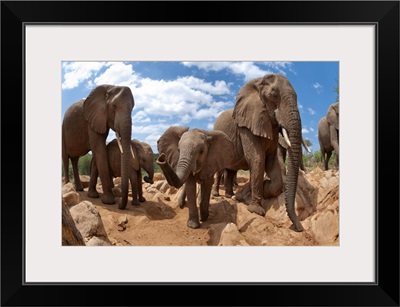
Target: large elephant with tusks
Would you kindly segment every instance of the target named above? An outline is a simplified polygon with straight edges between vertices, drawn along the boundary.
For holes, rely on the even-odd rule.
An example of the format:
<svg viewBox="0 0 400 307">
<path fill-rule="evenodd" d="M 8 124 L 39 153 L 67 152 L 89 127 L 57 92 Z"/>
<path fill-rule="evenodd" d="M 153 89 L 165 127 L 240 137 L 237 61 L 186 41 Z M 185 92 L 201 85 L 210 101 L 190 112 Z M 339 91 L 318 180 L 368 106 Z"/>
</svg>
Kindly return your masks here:
<svg viewBox="0 0 400 307">
<path fill-rule="evenodd" d="M 97 167 L 102 184 L 103 192 L 101 199 L 104 204 L 114 204 L 115 200 L 112 190 L 112 183 L 107 160 L 106 141 L 110 128 L 116 132 L 117 139 L 121 142 L 121 146 L 123 153 L 121 153 L 121 184 L 122 196 L 119 208 L 125 208 L 127 203 L 128 197 L 129 178 L 128 173 L 131 163 L 134 163 L 133 168 L 139 169 L 138 159 L 132 159 L 131 140 L 132 119 L 131 115 L 134 105 L 134 100 L 133 95 L 129 87 L 124 86 L 104 85 L 100 85 L 93 89 L 85 100 L 83 99 L 71 105 L 65 113 L 62 125 L 62 156 L 64 167 L 65 183 L 69 182 L 68 164 L 70 158 L 72 163 L 76 190 L 83 191 L 83 187 L 80 181 L 77 167 L 79 158 L 91 151 L 93 155 L 96 159 Z M 88 190 L 88 197 L 99 197 L 99 193 L 93 188 Z M 91 182 L 90 187 L 97 186 Z M 91 181 L 97 179 L 91 177 Z"/>
<path fill-rule="evenodd" d="M 298 108 L 296 92 L 287 78 L 279 74 L 268 74 L 262 77 L 253 79 L 248 82 L 239 90 L 233 110 L 228 110 L 222 113 L 214 124 L 214 130 L 224 131 L 234 144 L 234 157 L 231 164 L 226 167 L 230 170 L 250 169 L 251 201 L 248 206 L 248 211 L 264 216 L 266 212 L 261 204 L 262 198 L 277 197 L 284 189 L 287 212 L 293 224 L 296 231 L 304 231 L 295 211 L 295 200 L 300 162 L 302 158 L 301 144 L 302 144 L 301 120 Z M 284 135 L 288 146 L 287 173 L 283 174 L 277 155 L 278 141 L 280 132 Z M 233 176 L 235 172 L 228 172 L 228 176 Z M 264 180 L 265 172 L 269 178 Z M 233 179 L 227 178 L 231 183 Z"/>
</svg>

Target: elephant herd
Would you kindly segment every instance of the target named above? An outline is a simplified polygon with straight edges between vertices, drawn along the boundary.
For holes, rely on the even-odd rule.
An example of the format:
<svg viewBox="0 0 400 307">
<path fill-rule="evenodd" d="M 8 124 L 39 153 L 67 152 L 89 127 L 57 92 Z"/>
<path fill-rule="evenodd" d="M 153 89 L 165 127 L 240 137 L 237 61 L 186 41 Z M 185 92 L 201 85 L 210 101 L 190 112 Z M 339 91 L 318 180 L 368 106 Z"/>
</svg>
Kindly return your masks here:
<svg viewBox="0 0 400 307">
<path fill-rule="evenodd" d="M 213 130 L 174 126 L 169 127 L 157 141 L 158 157 L 157 161 L 169 185 L 179 188 L 184 186 L 179 203 L 180 207 L 187 205 L 189 214 L 186 226 L 192 228 L 200 228 L 200 221 L 206 221 L 209 214 L 209 206 L 211 194 L 218 195 L 218 185 L 223 173 L 227 197 L 233 196 L 233 184 L 237 170 L 249 170 L 250 176 L 251 198 L 247 208 L 250 212 L 263 216 L 267 213 L 261 204 L 262 199 L 274 197 L 284 192 L 287 213 L 296 231 L 304 231 L 295 210 L 295 200 L 299 171 L 303 166 L 301 145 L 308 149 L 302 138 L 302 125 L 297 103 L 297 94 L 287 78 L 280 74 L 268 74 L 249 81 L 238 92 L 234 108 L 222 112 L 215 122 Z M 68 164 L 71 159 L 76 190 L 83 191 L 79 177 L 77 164 L 79 158 L 92 150 L 91 174 L 88 192 L 88 196 L 94 198 L 100 196 L 96 189 L 97 177 L 101 179 L 103 191 L 101 199 L 104 204 L 115 204 L 115 199 L 112 191 L 113 183 L 112 178 L 121 177 L 121 200 L 117 207 L 122 210 L 127 206 L 129 181 L 132 189 L 132 206 L 143 202 L 141 167 L 149 174 L 143 178 L 147 182 L 152 182 L 154 171 L 152 150 L 148 144 L 131 139 L 131 130 L 132 124 L 131 113 L 134 106 L 134 99 L 130 88 L 122 86 L 102 85 L 92 90 L 88 97 L 71 105 L 65 114 L 62 126 L 62 156 L 64 167 L 64 183 L 69 182 Z M 333 149 L 336 153 L 336 165 L 338 165 L 338 118 L 334 119 L 338 114 L 338 102 L 330 107 L 326 117 L 321 120 L 318 127 L 318 134 L 325 170 Z M 116 132 L 116 139 L 106 144 L 109 128 Z M 199 211 L 197 205 L 197 182 L 200 186 Z"/>
</svg>

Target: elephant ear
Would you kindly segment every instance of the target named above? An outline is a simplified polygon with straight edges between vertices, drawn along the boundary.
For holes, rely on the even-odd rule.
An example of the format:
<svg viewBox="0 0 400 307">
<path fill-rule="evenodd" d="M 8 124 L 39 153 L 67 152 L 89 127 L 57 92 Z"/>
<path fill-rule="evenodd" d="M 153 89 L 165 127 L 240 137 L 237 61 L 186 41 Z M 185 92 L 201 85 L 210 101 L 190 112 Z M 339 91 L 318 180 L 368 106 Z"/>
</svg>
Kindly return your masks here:
<svg viewBox="0 0 400 307">
<path fill-rule="evenodd" d="M 147 143 L 139 141 L 140 140 L 134 139 L 131 142 L 133 148 L 135 148 L 137 152 L 137 156 L 139 160 L 140 166 L 146 165 L 145 164 L 145 162 L 147 158 L 147 154 L 151 151 L 152 151 L 151 147 Z"/>
<path fill-rule="evenodd" d="M 108 91 L 115 87 L 111 85 L 101 85 L 92 90 L 88 96 L 85 100 L 83 104 L 83 114 L 86 121 L 88 121 L 89 125 L 92 129 L 98 133 L 103 134 L 107 132 L 107 112 L 106 103 L 108 95 Z"/>
<path fill-rule="evenodd" d="M 335 127 L 335 129 L 339 130 L 339 103 L 334 103 L 333 105 L 332 103 L 328 109 L 328 111 L 326 117 L 327 121 L 331 126 Z"/>
<path fill-rule="evenodd" d="M 234 145 L 227 135 L 224 132 L 216 130 L 207 131 L 203 130 L 207 137 L 209 144 L 208 152 L 206 160 L 198 176 L 201 180 L 208 178 L 213 177 L 215 173 L 229 166 L 234 157 Z"/>
<path fill-rule="evenodd" d="M 183 134 L 189 130 L 190 127 L 170 126 L 157 141 L 157 148 L 159 154 L 163 153 L 165 154 L 167 163 L 174 169 L 176 168 L 179 159 L 178 144 L 180 139 Z"/>
<path fill-rule="evenodd" d="M 233 117 L 236 124 L 240 127 L 247 127 L 254 135 L 270 139 L 272 139 L 273 134 L 272 129 L 272 124 L 269 112 L 273 111 L 273 109 L 267 111 L 267 107 L 261 99 L 261 94 L 264 86 L 268 85 L 268 80 L 266 76 L 265 77 L 253 79 L 244 85 L 240 90 L 236 98 L 236 102 L 233 113 Z"/>
</svg>

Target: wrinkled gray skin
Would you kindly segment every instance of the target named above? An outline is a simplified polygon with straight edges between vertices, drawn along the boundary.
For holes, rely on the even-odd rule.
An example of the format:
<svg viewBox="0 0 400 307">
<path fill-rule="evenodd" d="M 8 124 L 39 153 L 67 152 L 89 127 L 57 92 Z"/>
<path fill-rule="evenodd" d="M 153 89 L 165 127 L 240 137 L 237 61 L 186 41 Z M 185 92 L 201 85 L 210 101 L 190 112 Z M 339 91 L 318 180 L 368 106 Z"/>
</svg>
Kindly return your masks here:
<svg viewBox="0 0 400 307">
<path fill-rule="evenodd" d="M 288 145 L 281 134 L 279 134 L 278 147 L 278 158 L 281 160 L 283 165 L 284 165 L 287 155 Z M 300 161 L 300 169 L 303 171 L 305 171 L 304 163 L 302 158 Z M 309 149 L 308 148 L 304 146 L 304 140 L 302 141 L 304 148 L 307 150 L 305 151 L 309 151 Z"/>
<path fill-rule="evenodd" d="M 132 150 L 135 156 L 139 161 L 139 169 L 137 170 L 133 168 L 133 161 L 132 161 L 129 173 L 129 179 L 131 184 L 132 196 L 132 205 L 137 205 L 147 200 L 143 197 L 142 180 L 142 176 L 141 167 L 150 175 L 143 178 L 145 182 L 153 183 L 154 169 L 154 162 L 153 164 L 154 157 L 152 149 L 150 145 L 144 142 L 140 142 L 139 140 L 134 139 L 131 140 Z M 107 155 L 108 159 L 109 173 L 113 183 L 113 178 L 120 177 L 121 175 L 121 154 L 116 138 L 107 144 Z M 98 171 L 95 159 L 92 159 L 91 172 L 91 177 L 96 178 L 98 177 Z M 97 187 L 90 187 L 91 189 L 95 189 Z M 93 180 L 91 184 L 95 183 Z"/>
<path fill-rule="evenodd" d="M 130 167 L 131 156 L 130 147 L 132 122 L 131 117 L 132 110 L 134 106 L 134 99 L 131 91 L 129 87 L 108 85 L 100 85 L 91 91 L 87 98 L 79 101 L 70 106 L 65 113 L 62 125 L 62 156 L 65 176 L 64 183 L 69 182 L 68 164 L 70 158 L 72 163 L 76 191 L 83 191 L 83 187 L 80 181 L 77 167 L 79 158 L 91 151 L 97 162 L 97 166 L 102 183 L 103 189 L 103 194 L 101 199 L 104 204 L 115 204 L 115 199 L 111 189 L 112 187 L 107 161 L 106 140 L 110 129 L 120 134 L 123 150 L 121 168 L 122 168 L 121 179 L 122 198 L 120 206 L 126 204 L 128 197 L 128 170 Z M 88 197 L 99 197 L 98 191 L 89 188 Z M 138 168 L 138 164 L 133 166 Z"/>
<path fill-rule="evenodd" d="M 225 132 L 234 144 L 234 160 L 227 168 L 233 171 L 250 169 L 251 202 L 248 207 L 248 211 L 264 216 L 266 212 L 261 205 L 262 198 L 276 197 L 284 190 L 287 211 L 296 231 L 302 231 L 303 228 L 296 214 L 294 207 L 300 161 L 302 157 L 301 146 L 302 135 L 301 130 L 301 120 L 297 104 L 297 95 L 287 78 L 279 74 L 268 74 L 263 77 L 250 80 L 239 91 L 234 109 L 224 111 L 217 119 L 214 125 L 214 130 L 219 130 Z M 287 130 L 291 146 L 288 152 L 288 159 L 287 174 L 285 175 L 277 157 L 277 152 L 279 131 L 282 127 Z M 264 180 L 265 171 L 270 179 Z M 228 174 L 226 182 L 232 182 Z"/>
<path fill-rule="evenodd" d="M 224 182 L 225 190 L 225 197 L 231 198 L 234 194 L 233 190 L 233 186 L 238 184 L 237 181 L 237 171 L 225 169 L 215 174 L 214 182 L 212 190 L 212 196 L 219 196 L 219 187 L 222 181 Z M 281 134 L 279 134 L 278 147 L 277 153 L 280 165 L 285 168 L 285 162 L 286 160 L 288 147 L 289 147 L 284 138 Z M 303 158 L 300 161 L 300 169 L 305 171 L 303 162 Z M 233 182 L 226 182 L 224 178 L 229 178 L 229 180 L 233 180 Z M 303 141 L 303 147 L 308 151 L 310 150 L 305 146 Z"/>
<path fill-rule="evenodd" d="M 206 221 L 209 214 L 209 203 L 214 174 L 228 165 L 233 157 L 233 144 L 223 132 L 217 131 L 209 131 L 198 129 L 191 130 L 187 127 L 170 126 L 160 138 L 157 143 L 159 155 L 157 162 L 163 172 L 166 179 L 170 185 L 179 188 L 184 185 L 184 192 L 181 194 L 186 194 L 187 198 L 187 205 L 189 212 L 187 226 L 191 228 L 199 228 L 201 221 Z M 196 202 L 196 183 L 200 183 L 200 220 Z"/>
<path fill-rule="evenodd" d="M 335 161 L 335 167 L 338 168 L 339 166 L 339 101 L 330 105 L 327 112 L 326 116 L 322 118 L 319 122 L 318 127 L 318 138 L 320 146 L 322 163 L 324 168 L 324 170 L 328 170 L 328 163 L 333 151 L 335 151 L 336 156 Z"/>
</svg>

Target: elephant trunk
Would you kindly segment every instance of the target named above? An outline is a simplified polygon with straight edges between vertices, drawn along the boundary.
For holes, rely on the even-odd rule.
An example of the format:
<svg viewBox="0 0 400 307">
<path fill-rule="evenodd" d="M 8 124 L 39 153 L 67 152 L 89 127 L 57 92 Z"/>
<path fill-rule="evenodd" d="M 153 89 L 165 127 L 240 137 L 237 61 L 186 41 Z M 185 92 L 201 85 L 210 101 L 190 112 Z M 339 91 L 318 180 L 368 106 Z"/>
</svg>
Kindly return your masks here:
<svg viewBox="0 0 400 307">
<path fill-rule="evenodd" d="M 302 231 L 304 230 L 297 216 L 295 209 L 295 199 L 297 187 L 299 171 L 300 161 L 302 158 L 301 141 L 302 143 L 301 124 L 301 120 L 297 105 L 297 101 L 295 95 L 289 95 L 285 104 L 285 110 L 281 113 L 285 113 L 285 121 L 283 124 L 288 133 L 289 140 L 291 145 L 288 148 L 288 160 L 285 190 L 285 202 L 288 215 L 294 226 L 296 231 Z"/>
<path fill-rule="evenodd" d="M 154 174 L 154 167 L 152 164 L 150 168 L 145 168 L 145 170 L 148 174 L 148 176 L 146 176 L 143 178 L 145 182 L 152 184 L 153 184 L 154 180 L 153 182 Z"/>
<path fill-rule="evenodd" d="M 131 125 L 128 126 L 121 129 L 121 143 L 122 147 L 121 160 L 121 201 L 119 204 L 119 209 L 125 209 L 128 201 L 129 178 L 129 174 L 131 167 L 131 163 L 133 159 L 131 149 Z"/>
<path fill-rule="evenodd" d="M 177 166 L 177 171 L 175 172 L 166 160 L 165 154 L 160 154 L 159 159 L 158 157 L 157 164 L 160 166 L 169 185 L 179 188 L 185 183 L 191 172 L 192 167 L 189 159 L 187 159 L 180 157 Z"/>
</svg>

